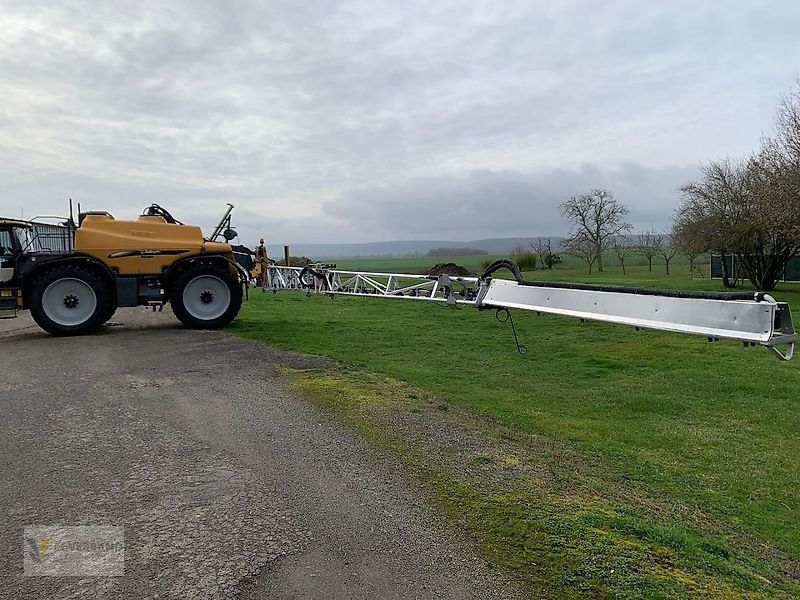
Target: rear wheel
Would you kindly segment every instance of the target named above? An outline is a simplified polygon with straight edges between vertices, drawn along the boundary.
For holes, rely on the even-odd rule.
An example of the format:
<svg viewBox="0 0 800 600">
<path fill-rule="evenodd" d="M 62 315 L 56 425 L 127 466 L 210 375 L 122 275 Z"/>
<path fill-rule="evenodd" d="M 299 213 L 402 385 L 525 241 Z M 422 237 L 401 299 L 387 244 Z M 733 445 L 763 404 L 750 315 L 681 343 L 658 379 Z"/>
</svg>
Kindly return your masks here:
<svg viewBox="0 0 800 600">
<path fill-rule="evenodd" d="M 242 289 L 236 276 L 225 269 L 218 266 L 207 264 L 198 264 L 190 267 L 178 275 L 171 285 L 170 300 L 175 314 L 186 327 L 197 329 L 214 329 L 223 327 L 231 322 L 240 311 L 242 299 Z"/>
<path fill-rule="evenodd" d="M 114 304 L 110 287 L 104 279 L 90 270 L 78 265 L 64 265 L 50 269 L 36 279 L 32 287 L 30 308 L 32 316 L 38 325 L 51 334 L 63 336 L 68 335 L 79 335 L 95 331 L 104 323 Z"/>
</svg>

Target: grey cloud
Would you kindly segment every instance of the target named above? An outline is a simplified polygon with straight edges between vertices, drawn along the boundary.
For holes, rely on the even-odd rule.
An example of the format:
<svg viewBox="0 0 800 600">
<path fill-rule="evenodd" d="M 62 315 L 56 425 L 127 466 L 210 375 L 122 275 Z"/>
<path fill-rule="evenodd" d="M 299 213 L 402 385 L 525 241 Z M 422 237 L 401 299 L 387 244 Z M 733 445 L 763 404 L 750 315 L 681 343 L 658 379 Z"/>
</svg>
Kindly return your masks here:
<svg viewBox="0 0 800 600">
<path fill-rule="evenodd" d="M 566 196 L 597 186 L 610 187 L 631 209 L 636 224 L 664 228 L 677 202 L 676 186 L 694 173 L 694 165 L 713 157 L 748 151 L 769 126 L 776 97 L 794 81 L 800 61 L 800 5 L 764 1 L 640 3 L 635 0 L 477 3 L 464 0 L 377 2 L 367 0 L 255 1 L 97 2 L 79 1 L 3 3 L 4 36 L 0 43 L 0 190 L 0 213 L 18 214 L 20 202 L 51 213 L 70 195 L 98 208 L 132 212 L 157 197 L 185 218 L 211 222 L 229 200 L 240 208 L 255 238 L 264 229 L 285 241 L 363 241 L 391 237 L 488 237 L 562 231 L 555 206 Z"/>
<path fill-rule="evenodd" d="M 679 200 L 678 187 L 696 176 L 697 170 L 691 167 L 648 168 L 636 163 L 625 163 L 618 169 L 604 170 L 594 165 L 586 164 L 577 169 L 560 169 L 532 172 L 478 170 L 462 177 L 436 177 L 411 179 L 398 186 L 360 189 L 348 192 L 338 199 L 324 205 L 325 214 L 343 223 L 359 223 L 360 238 L 381 239 L 475 239 L 491 237 L 499 231 L 508 236 L 563 235 L 568 227 L 559 214 L 559 205 L 571 195 L 585 192 L 594 187 L 608 187 L 630 210 L 629 219 L 637 229 L 655 229 L 665 231 L 671 222 L 674 209 Z"/>
</svg>

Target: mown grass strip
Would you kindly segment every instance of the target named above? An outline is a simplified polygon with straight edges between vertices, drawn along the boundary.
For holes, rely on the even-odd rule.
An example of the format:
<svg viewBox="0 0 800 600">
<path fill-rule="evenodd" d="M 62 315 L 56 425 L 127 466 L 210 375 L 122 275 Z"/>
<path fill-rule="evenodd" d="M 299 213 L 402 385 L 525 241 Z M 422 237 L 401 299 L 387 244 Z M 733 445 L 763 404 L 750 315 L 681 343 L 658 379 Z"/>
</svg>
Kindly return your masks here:
<svg viewBox="0 0 800 600">
<path fill-rule="evenodd" d="M 595 461 L 583 475 L 576 470 L 570 486 L 557 477 L 532 481 L 511 472 L 527 462 L 552 463 L 567 469 L 574 465 L 573 458 L 558 453 L 526 454 L 525 445 L 501 440 L 513 439 L 514 433 L 496 429 L 496 423 L 469 420 L 468 426 L 483 429 L 482 434 L 497 437 L 508 453 L 499 455 L 492 443 L 470 460 L 488 468 L 506 470 L 507 478 L 465 476 L 458 462 L 446 457 L 447 450 L 426 443 L 427 428 L 448 429 L 440 401 L 408 385 L 366 372 L 313 371 L 290 373 L 295 387 L 334 412 L 339 418 L 362 433 L 370 443 L 399 459 L 407 466 L 439 509 L 454 523 L 468 532 L 489 561 L 513 573 L 536 597 L 674 597 L 690 595 L 712 597 L 789 597 L 800 590 L 761 556 L 733 544 L 721 533 L 669 519 L 656 520 L 651 507 L 664 499 L 624 500 L 636 496 L 623 488 L 612 468 L 603 472 Z M 407 428 L 407 413 L 414 413 L 414 420 L 427 426 L 417 430 Z M 403 425 L 396 427 L 398 414 Z"/>
</svg>

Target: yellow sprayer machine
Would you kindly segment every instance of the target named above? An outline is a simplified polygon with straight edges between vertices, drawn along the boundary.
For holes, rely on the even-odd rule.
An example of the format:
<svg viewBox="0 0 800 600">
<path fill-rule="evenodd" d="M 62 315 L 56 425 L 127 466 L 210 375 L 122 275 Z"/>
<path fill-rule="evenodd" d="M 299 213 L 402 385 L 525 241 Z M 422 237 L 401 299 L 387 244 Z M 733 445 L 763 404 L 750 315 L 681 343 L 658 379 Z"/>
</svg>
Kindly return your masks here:
<svg viewBox="0 0 800 600">
<path fill-rule="evenodd" d="M 160 307 L 169 302 L 179 320 L 191 328 L 220 328 L 232 321 L 239 312 L 250 274 L 238 264 L 230 244 L 215 241 L 220 237 L 230 241 L 237 235 L 230 227 L 232 205 L 208 240 L 198 227 L 183 225 L 158 205 L 152 205 L 135 221 L 117 221 L 107 213 L 80 213 L 77 225 L 72 218 L 55 225 L 0 218 L 0 316 L 16 316 L 16 310 L 29 309 L 37 323 L 48 332 L 61 336 L 93 332 L 110 319 L 117 307 L 146 306 Z M 640 330 L 658 330 L 706 337 L 709 341 L 738 340 L 746 346 L 765 346 L 781 359 L 791 360 L 797 337 L 788 305 L 763 292 L 694 292 L 524 280 L 518 266 L 508 259 L 493 262 L 480 277 L 378 273 L 337 270 L 333 265 L 297 267 L 269 265 L 263 291 L 295 290 L 324 292 L 328 294 L 438 302 L 452 307 L 467 306 L 495 310 L 498 320 L 511 322 L 510 308 L 630 326 Z M 500 270 L 507 270 L 512 278 L 495 276 Z M 517 342 L 520 353 L 526 349 Z"/>
<path fill-rule="evenodd" d="M 92 332 L 108 321 L 119 307 L 147 306 L 160 307 L 169 302 L 179 320 L 190 328 L 218 328 L 226 325 L 238 315 L 248 275 L 236 262 L 230 244 L 213 241 L 222 232 L 217 230 L 210 240 L 205 239 L 200 228 L 180 223 L 161 207 L 153 204 L 135 221 L 116 220 L 106 212 L 79 213 L 77 225 L 72 217 L 56 224 L 0 218 L 0 316 L 13 317 L 18 310 L 29 309 L 38 326 L 55 335 L 74 335 Z M 226 229 L 226 239 L 235 234 Z"/>
</svg>

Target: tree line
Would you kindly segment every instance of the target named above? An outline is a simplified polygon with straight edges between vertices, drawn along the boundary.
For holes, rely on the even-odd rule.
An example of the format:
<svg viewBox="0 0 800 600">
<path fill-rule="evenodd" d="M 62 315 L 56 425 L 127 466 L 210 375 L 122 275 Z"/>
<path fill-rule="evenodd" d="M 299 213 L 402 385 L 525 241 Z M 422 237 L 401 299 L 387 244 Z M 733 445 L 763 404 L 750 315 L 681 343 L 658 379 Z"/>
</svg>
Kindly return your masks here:
<svg viewBox="0 0 800 600">
<path fill-rule="evenodd" d="M 614 253 L 625 271 L 625 260 L 634 253 L 641 253 L 647 259 L 650 269 L 655 258 L 663 260 L 669 274 L 669 263 L 679 251 L 688 257 L 690 270 L 694 271 L 697 257 L 708 252 L 722 255 L 723 283 L 727 288 L 736 285 L 732 274 L 727 271 L 726 256 L 735 256 L 752 285 L 763 291 L 773 290 L 782 276 L 786 262 L 800 251 L 800 82 L 779 102 L 773 134 L 764 138 L 759 148 L 748 156 L 712 161 L 701 167 L 700 178 L 681 187 L 682 198 L 670 232 L 661 235 L 648 231 L 631 240 L 632 225 L 625 220 L 629 210 L 606 189 L 597 189 L 572 197 L 561 204 L 561 214 L 571 223 L 571 231 L 563 246 L 564 251 L 585 261 L 590 272 L 604 270 L 604 254 Z"/>
<path fill-rule="evenodd" d="M 614 254 L 626 275 L 626 263 L 633 255 L 641 254 L 647 261 L 650 272 L 653 268 L 653 259 L 662 259 L 669 275 L 670 261 L 683 249 L 679 247 L 680 241 L 667 234 L 659 234 L 653 231 L 644 232 L 637 235 L 631 235 L 632 225 L 625 220 L 629 210 L 623 204 L 616 200 L 611 191 L 604 189 L 594 189 L 587 193 L 572 197 L 561 205 L 562 215 L 570 221 L 572 227 L 569 235 L 563 243 L 563 248 L 565 252 L 580 259 L 587 264 L 589 275 L 595 270 L 602 272 L 604 268 L 604 257 L 609 254 Z M 690 256 L 690 270 L 694 271 L 697 254 Z"/>
</svg>

